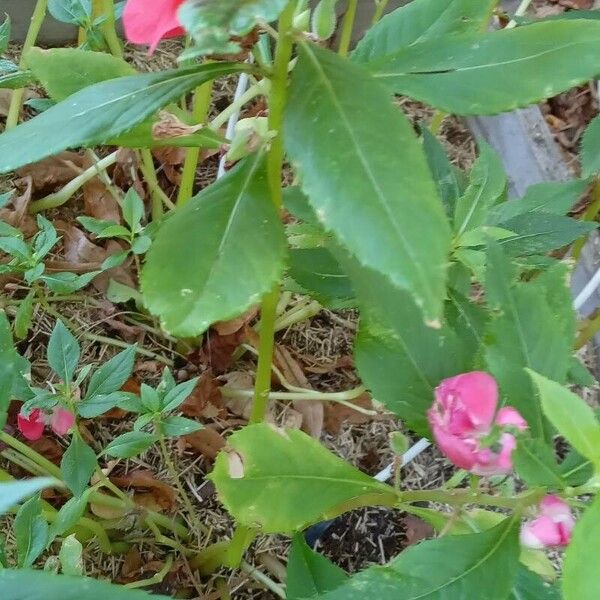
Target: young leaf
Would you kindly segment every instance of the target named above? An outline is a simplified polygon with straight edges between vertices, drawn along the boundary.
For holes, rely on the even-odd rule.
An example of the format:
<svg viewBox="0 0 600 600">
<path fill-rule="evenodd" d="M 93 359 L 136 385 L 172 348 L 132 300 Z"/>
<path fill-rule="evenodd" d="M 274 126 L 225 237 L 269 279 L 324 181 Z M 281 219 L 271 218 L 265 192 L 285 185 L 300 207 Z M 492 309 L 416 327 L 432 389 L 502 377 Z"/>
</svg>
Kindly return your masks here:
<svg viewBox="0 0 600 600">
<path fill-rule="evenodd" d="M 161 407 L 161 399 L 159 394 L 157 390 L 150 386 L 142 382 L 140 392 L 141 402 L 148 412 L 154 413 L 159 411 Z"/>
<path fill-rule="evenodd" d="M 34 238 L 33 245 L 34 254 L 37 260 L 44 258 L 56 244 L 59 238 L 56 230 L 50 221 L 41 215 L 38 214 L 36 219 L 39 231 Z"/>
<path fill-rule="evenodd" d="M 122 210 L 123 218 L 129 227 L 131 231 L 136 232 L 139 227 L 144 214 L 144 205 L 138 194 L 132 186 L 128 191 L 123 200 Z"/>
<path fill-rule="evenodd" d="M 16 570 L 5 569 L 0 571 L 0 588 L 2 592 L 2 600 L 76 600 L 130 600 L 170 600 L 170 598 L 160 595 L 152 595 L 142 591 L 133 590 L 98 580 L 85 578 L 76 578 L 56 575 L 46 572 L 20 569 Z"/>
<path fill-rule="evenodd" d="M 595 57 L 600 49 L 600 21 L 573 20 L 536 23 L 528 26 L 480 34 L 446 35 L 416 43 L 371 63 L 369 67 L 377 78 L 390 88 L 393 93 L 406 95 L 453 114 L 466 115 L 494 114 L 529 105 L 581 84 L 599 74 Z"/>
<path fill-rule="evenodd" d="M 291 160 L 297 164 L 302 176 L 302 186 L 320 220 L 361 263 L 384 274 L 399 288 L 408 290 L 423 309 L 426 320 L 433 322 L 440 317 L 445 287 L 445 272 L 450 242 L 449 229 L 421 148 L 409 122 L 393 104 L 383 89 L 372 80 L 364 69 L 330 52 L 308 44 L 300 44 L 298 64 L 293 73 L 285 121 L 287 150 Z M 360 81 L 361 93 L 356 93 L 356 81 Z M 358 114 L 369 117 L 357 119 Z M 400 145 L 404 152 L 397 153 Z"/>
<path fill-rule="evenodd" d="M 88 20 L 92 17 L 92 0 L 48 0 L 48 11 L 53 17 L 59 21 L 66 23 L 80 26 L 84 26 Z"/>
<path fill-rule="evenodd" d="M 247 158 L 216 183 L 206 188 L 194 199 L 180 209 L 161 226 L 147 256 L 142 276 L 142 290 L 145 302 L 150 312 L 161 317 L 165 329 L 178 336 L 194 336 L 206 330 L 212 323 L 236 317 L 257 302 L 279 278 L 283 270 L 286 244 L 283 228 L 272 203 L 268 202 L 269 195 L 264 155 L 256 154 Z"/>
<path fill-rule="evenodd" d="M 96 454 L 76 433 L 72 438 L 69 446 L 63 455 L 60 466 L 64 481 L 76 497 L 81 497 L 87 488 L 91 477 L 97 465 Z"/>
<path fill-rule="evenodd" d="M 216 459 L 214 470 L 209 477 L 215 485 L 221 500 L 230 513 L 239 523 L 260 528 L 265 533 L 287 533 L 299 530 L 313 523 L 336 516 L 348 510 L 366 505 L 394 506 L 399 500 L 393 488 L 378 482 L 331 453 L 315 440 L 299 430 L 276 430 L 265 423 L 248 426 L 228 437 L 229 452 L 221 452 Z"/>
<path fill-rule="evenodd" d="M 367 63 L 397 51 L 412 44 L 450 34 L 484 31 L 489 22 L 497 0 L 414 0 L 407 5 L 399 8 L 384 17 L 373 27 L 367 33 L 359 43 L 352 55 L 352 59 L 358 62 Z"/>
<path fill-rule="evenodd" d="M 92 376 L 88 385 L 84 401 L 99 395 L 105 395 L 119 390 L 124 384 L 130 376 L 133 370 L 136 352 L 136 346 L 134 345 L 124 350 L 116 355 L 98 369 Z"/>
<path fill-rule="evenodd" d="M 12 397 L 11 393 L 13 385 L 19 374 L 16 371 L 16 354 L 13 343 L 10 326 L 4 310 L 0 310 L 0 431 L 4 429 L 9 406 Z"/>
<path fill-rule="evenodd" d="M 593 461 L 598 461 L 600 457 L 600 424 L 596 418 L 593 410 L 584 400 L 558 383 L 547 378 L 528 368 L 529 374 L 538 392 L 544 413 L 553 425 L 581 455 Z"/>
<path fill-rule="evenodd" d="M 203 425 L 196 421 L 184 417 L 176 416 L 172 416 L 164 419 L 161 423 L 162 431 L 165 437 L 172 438 L 188 435 L 197 431 L 203 429 Z"/>
<path fill-rule="evenodd" d="M 165 414 L 169 413 L 177 409 L 190 395 L 195 388 L 199 378 L 194 378 L 185 382 L 184 382 L 169 390 L 164 397 L 161 402 L 162 407 L 161 411 Z"/>
<path fill-rule="evenodd" d="M 150 433 L 138 431 L 133 431 L 120 435 L 107 445 L 103 452 L 116 458 L 131 458 L 143 453 L 151 447 L 156 442 L 156 436 Z"/>
<path fill-rule="evenodd" d="M 16 540 L 18 562 L 18 566 L 22 568 L 31 567 L 35 561 L 45 549 L 48 539 L 48 533 L 49 529 L 46 521 L 42 516 L 42 506 L 40 496 L 35 496 L 24 503 L 17 512 L 14 523 L 14 533 Z"/>
<path fill-rule="evenodd" d="M 62 506 L 57 515 L 55 520 L 50 524 L 49 540 L 53 541 L 55 537 L 60 536 L 72 529 L 84 515 L 88 500 L 88 496 L 85 492 L 81 497 L 74 497 L 70 499 Z"/>
<path fill-rule="evenodd" d="M 52 331 L 48 345 L 48 363 L 53 371 L 66 383 L 70 383 L 73 378 L 81 352 L 79 344 L 71 332 L 67 329 L 62 321 L 58 320 Z"/>
<path fill-rule="evenodd" d="M 134 254 L 138 255 L 145 254 L 149 249 L 152 243 L 152 239 L 148 236 L 143 235 L 138 237 L 134 240 L 131 246 L 131 250 Z"/>
<path fill-rule="evenodd" d="M 94 271 L 79 275 L 69 272 L 53 273 L 49 275 L 44 275 L 40 277 L 40 280 L 44 282 L 51 291 L 57 294 L 68 294 L 83 288 L 87 286 L 101 271 Z"/>
<path fill-rule="evenodd" d="M 4 514 L 24 499 L 44 489 L 55 486 L 59 482 L 52 478 L 36 478 L 28 480 L 4 482 L 0 483 L 0 515 Z"/>
<path fill-rule="evenodd" d="M 600 552 L 600 497 L 596 497 L 593 503 L 585 512 L 577 524 L 573 533 L 573 537 L 566 552 L 563 573 L 563 582 L 562 589 L 565 600 L 594 600 L 600 597 L 600 580 L 597 573 L 597 557 Z"/>
<path fill-rule="evenodd" d="M 59 553 L 59 561 L 60 559 L 62 574 L 70 576 L 81 576 L 83 573 L 83 558 L 82 556 L 83 548 L 81 544 L 77 539 L 73 533 L 64 540 L 63 541 Z"/>
<path fill-rule="evenodd" d="M 426 541 L 410 547 L 385 566 L 375 566 L 359 573 L 332 592 L 319 596 L 319 600 L 364 600 L 366 589 L 369 596 L 378 600 L 415 600 L 419 599 L 436 600 L 476 598 L 480 600 L 506 600 L 513 585 L 518 566 L 519 548 L 519 520 L 515 518 L 506 518 L 498 525 L 481 533 L 456 536 L 448 536 Z"/>
<path fill-rule="evenodd" d="M 487 143 L 479 142 L 480 154 L 475 162 L 471 171 L 469 185 L 464 194 L 457 200 L 454 215 L 454 227 L 457 235 L 460 236 L 464 233 L 484 224 L 488 216 L 490 208 L 499 201 L 505 192 L 507 184 L 507 179 L 501 159 L 495 151 Z M 507 225 L 505 229 L 512 229 Z"/>
<path fill-rule="evenodd" d="M 14 328 L 15 336 L 19 341 L 26 337 L 31 326 L 33 316 L 34 300 L 36 293 L 34 289 L 31 289 L 25 298 L 23 298 L 18 306 L 14 321 Z"/>
<path fill-rule="evenodd" d="M 293 539 L 288 561 L 286 593 L 287 600 L 298 600 L 310 598 L 333 590 L 347 581 L 348 576 L 341 568 L 330 562 L 326 557 L 310 549 L 301 534 L 296 534 Z"/>
<path fill-rule="evenodd" d="M 104 231 L 117 225 L 115 222 L 102 220 L 91 217 L 85 216 L 78 216 L 76 220 L 80 222 L 87 231 L 96 235 L 102 235 Z"/>
<path fill-rule="evenodd" d="M 0 55 L 4 54 L 8 47 L 11 35 L 11 21 L 9 16 L 5 14 L 5 19 L 0 25 Z"/>
<path fill-rule="evenodd" d="M 251 69 L 248 65 L 233 63 L 207 63 L 182 69 L 122 77 L 95 84 L 71 95 L 67 99 L 15 128 L 0 135 L 0 173 L 8 172 L 66 149 L 81 146 L 95 146 L 129 130 L 167 104 L 203 83 L 222 76 Z M 68 121 L 70 126 L 63 126 Z"/>
</svg>

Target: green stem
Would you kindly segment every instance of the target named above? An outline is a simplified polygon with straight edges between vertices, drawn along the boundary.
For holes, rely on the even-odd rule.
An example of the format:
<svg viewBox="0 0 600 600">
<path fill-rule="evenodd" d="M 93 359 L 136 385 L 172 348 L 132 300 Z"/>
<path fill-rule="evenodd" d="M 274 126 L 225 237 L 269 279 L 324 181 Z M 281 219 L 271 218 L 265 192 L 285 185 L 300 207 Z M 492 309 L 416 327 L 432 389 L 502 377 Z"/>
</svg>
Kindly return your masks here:
<svg viewBox="0 0 600 600">
<path fill-rule="evenodd" d="M 266 575 L 245 561 L 242 561 L 240 565 L 241 570 L 245 572 L 256 580 L 257 582 L 261 583 L 280 598 L 285 599 L 286 595 L 283 587 L 274 582 Z"/>
<path fill-rule="evenodd" d="M 228 121 L 232 114 L 236 113 L 240 109 L 247 103 L 256 97 L 268 93 L 269 79 L 264 79 L 253 85 L 234 102 L 233 102 L 225 109 L 220 113 L 209 123 L 209 127 L 213 130 L 217 130 L 223 126 Z"/>
<path fill-rule="evenodd" d="M 348 0 L 348 5 L 343 18 L 338 54 L 343 57 L 348 56 L 357 10 L 358 0 Z"/>
<path fill-rule="evenodd" d="M 440 490 L 423 490 L 405 491 L 400 493 L 400 498 L 402 503 L 427 502 L 437 502 L 451 505 L 478 504 L 506 508 L 520 508 L 538 503 L 541 498 L 545 495 L 546 490 L 542 488 L 528 491 L 518 496 L 510 497 L 493 496 L 470 489 L 463 489 L 450 491 Z"/>
<path fill-rule="evenodd" d="M 272 142 L 267 161 L 268 177 L 271 199 L 278 212 L 283 204 L 282 181 L 282 174 L 284 159 L 283 132 L 283 119 L 288 90 L 288 67 L 292 56 L 293 40 L 291 34 L 295 8 L 295 2 L 288 3 L 281 15 L 278 28 L 279 36 L 276 47 L 269 99 L 269 130 L 278 132 Z M 279 300 L 279 284 L 276 284 L 273 288 L 263 299 L 261 309 L 259 355 L 256 378 L 255 393 L 250 422 L 255 423 L 262 421 L 266 415 L 271 384 L 271 366 L 273 354 L 277 304 Z"/>
<path fill-rule="evenodd" d="M 318 314 L 323 308 L 319 302 L 314 301 L 298 310 L 293 309 L 282 315 L 278 318 L 275 324 L 275 331 L 279 331 L 306 320 Z"/>
<path fill-rule="evenodd" d="M 21 442 L 4 431 L 0 431 L 0 441 L 11 447 L 40 467 L 46 473 L 62 481 L 62 475 L 59 467 L 39 454 L 34 450 L 25 444 Z"/>
<path fill-rule="evenodd" d="M 201 148 L 193 147 L 187 150 L 182 173 L 182 177 L 177 200 L 177 206 L 184 206 L 192 197 Z M 212 82 L 208 82 L 201 86 L 195 91 L 193 113 L 195 124 L 201 124 L 205 122 L 207 117 L 210 106 L 213 86 Z"/>
<path fill-rule="evenodd" d="M 441 128 L 442 124 L 444 120 L 448 115 L 448 114 L 440 110 L 436 110 L 434 113 L 431 121 L 429 127 L 430 132 L 434 135 L 438 134 Z"/>
<path fill-rule="evenodd" d="M 382 18 L 386 8 L 389 0 L 376 0 L 376 8 L 373 17 L 372 21 L 372 25 L 377 24 Z"/>
<path fill-rule="evenodd" d="M 152 220 L 159 220 L 163 215 L 163 202 L 169 209 L 173 209 L 175 206 L 164 192 L 160 186 L 158 180 L 156 173 L 152 154 L 149 148 L 140 149 L 141 162 L 140 169 L 148 186 L 152 200 L 151 207 Z"/>
<path fill-rule="evenodd" d="M 117 162 L 118 156 L 118 151 L 115 151 L 81 173 L 58 191 L 31 203 L 28 210 L 33 214 L 63 205 L 80 189 L 87 183 L 96 177 L 102 172 Z"/>
<path fill-rule="evenodd" d="M 147 579 L 135 581 L 126 584 L 122 587 L 133 589 L 152 586 L 162 583 L 164 579 L 170 571 L 173 565 L 174 560 L 172 555 L 167 555 L 163 568 L 152 577 Z"/>
<path fill-rule="evenodd" d="M 102 26 L 102 31 L 108 47 L 112 55 L 119 58 L 123 58 L 123 49 L 116 31 L 116 26 L 114 0 L 103 0 L 102 5 L 102 10 L 106 19 Z"/>
<path fill-rule="evenodd" d="M 37 0 L 28 31 L 22 49 L 19 67 L 24 69 L 26 61 L 26 56 L 29 51 L 35 44 L 46 15 L 48 0 Z M 23 101 L 25 88 L 21 88 L 13 91 L 7 117 L 5 129 L 8 130 L 15 127 L 18 123 Z"/>
</svg>

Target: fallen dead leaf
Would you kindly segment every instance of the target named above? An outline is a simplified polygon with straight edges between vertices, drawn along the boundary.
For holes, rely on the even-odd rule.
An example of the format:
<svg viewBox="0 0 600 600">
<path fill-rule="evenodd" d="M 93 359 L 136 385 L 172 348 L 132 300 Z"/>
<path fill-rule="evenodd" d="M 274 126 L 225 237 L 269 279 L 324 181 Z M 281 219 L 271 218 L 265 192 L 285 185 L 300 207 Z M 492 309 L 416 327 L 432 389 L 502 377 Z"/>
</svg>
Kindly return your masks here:
<svg viewBox="0 0 600 600">
<path fill-rule="evenodd" d="M 182 439 L 184 443 L 191 447 L 196 451 L 210 460 L 214 460 L 221 449 L 225 447 L 226 443 L 225 438 L 211 427 L 207 427 L 184 437 Z"/>
<path fill-rule="evenodd" d="M 83 193 L 84 211 L 85 215 L 93 217 L 97 219 L 121 223 L 121 216 L 118 204 L 116 200 L 108 190 L 103 182 L 97 176 L 86 183 L 83 187 Z M 87 167 L 91 166 L 91 161 L 88 160 L 85 166 Z"/>
<path fill-rule="evenodd" d="M 219 335 L 224 336 L 231 335 L 237 332 L 254 319 L 258 313 L 259 307 L 253 307 L 237 318 L 227 321 L 221 321 L 214 323 L 212 327 Z"/>
<path fill-rule="evenodd" d="M 147 470 L 131 470 L 125 475 L 109 477 L 112 483 L 122 489 L 127 489 L 134 488 L 134 499 L 138 504 L 148 507 L 150 503 L 154 506 L 166 511 L 172 511 L 175 507 L 177 496 L 176 490 L 171 486 L 157 479 L 153 473 Z"/>
<path fill-rule="evenodd" d="M 405 533 L 407 545 L 413 545 L 423 540 L 431 538 L 433 536 L 434 532 L 433 528 L 427 523 L 421 519 L 413 515 L 408 514 L 402 519 L 406 529 L 406 533 Z"/>
<path fill-rule="evenodd" d="M 181 412 L 188 417 L 214 418 L 224 409 L 224 403 L 219 386 L 211 371 L 208 370 L 202 373 L 195 388 L 181 406 Z"/>
<path fill-rule="evenodd" d="M 33 187 L 33 192 L 40 192 L 49 193 L 56 190 L 69 182 L 83 170 L 84 166 L 84 157 L 76 152 L 64 151 L 57 155 L 46 158 L 38 162 L 30 164 L 20 168 L 16 172 L 18 176 L 25 179 L 31 176 Z"/>
<path fill-rule="evenodd" d="M 0 117 L 7 117 L 12 97 L 13 90 L 7 89 L 0 89 Z M 24 95 L 24 101 L 26 101 L 35 98 L 41 98 L 40 94 L 30 89 L 26 89 Z"/>
<path fill-rule="evenodd" d="M 375 417 L 366 415 L 342 404 L 329 402 L 324 406 L 324 427 L 327 432 L 333 434 L 338 434 L 343 423 L 360 424 L 370 422 Z M 367 392 L 350 402 L 364 408 L 371 410 L 373 409 L 371 397 Z"/>
<path fill-rule="evenodd" d="M 243 371 L 232 371 L 222 376 L 225 383 L 224 387 L 234 389 L 251 390 L 254 386 L 254 378 L 249 372 Z M 252 398 L 226 398 L 226 408 L 233 414 L 244 418 L 249 419 L 251 411 Z"/>
<path fill-rule="evenodd" d="M 0 220 L 5 222 L 20 230 L 27 239 L 37 232 L 37 226 L 35 218 L 27 213 L 31 201 L 33 188 L 33 181 L 31 177 L 25 177 L 22 181 L 25 185 L 25 189 L 21 195 L 13 194 L 11 201 L 7 207 L 0 209 Z"/>
<path fill-rule="evenodd" d="M 56 465 L 60 465 L 61 460 L 64 452 L 62 447 L 58 441 L 54 438 L 45 436 L 35 441 L 26 442 L 28 445 L 39 454 Z"/>
<path fill-rule="evenodd" d="M 137 574 L 142 567 L 143 561 L 140 553 L 137 547 L 133 546 L 127 553 L 124 558 L 123 563 L 121 569 L 121 577 L 127 578 L 132 575 Z"/>
<path fill-rule="evenodd" d="M 193 364 L 201 364 L 207 366 L 216 374 L 221 374 L 228 370 L 232 364 L 233 355 L 238 346 L 246 340 L 249 329 L 245 326 L 231 335 L 220 336 L 216 331 L 210 330 L 206 334 L 201 348 L 193 352 L 188 356 L 188 360 Z"/>
</svg>

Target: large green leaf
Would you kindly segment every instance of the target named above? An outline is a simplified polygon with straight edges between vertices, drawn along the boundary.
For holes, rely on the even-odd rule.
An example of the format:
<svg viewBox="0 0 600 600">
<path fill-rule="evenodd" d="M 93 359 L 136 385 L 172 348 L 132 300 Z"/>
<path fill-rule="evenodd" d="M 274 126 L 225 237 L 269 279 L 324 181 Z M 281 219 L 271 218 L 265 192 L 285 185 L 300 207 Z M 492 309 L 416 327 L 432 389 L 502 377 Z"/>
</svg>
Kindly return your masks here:
<svg viewBox="0 0 600 600">
<path fill-rule="evenodd" d="M 449 34 L 463 33 L 484 30 L 490 20 L 493 9 L 498 0 L 414 0 L 406 6 L 401 7 L 382 18 L 375 26 L 371 28 L 357 46 L 352 56 L 354 60 L 361 62 L 369 62 L 396 51 L 411 44 Z"/>
<path fill-rule="evenodd" d="M 535 23 L 526 27 L 481 34 L 449 35 L 417 43 L 370 64 L 372 72 L 395 93 L 404 94 L 454 114 L 493 114 L 526 106 L 557 94 L 597 76 L 600 72 L 597 56 L 600 51 L 600 23 L 596 21 L 573 21 Z"/>
<path fill-rule="evenodd" d="M 145 600 L 169 600 L 167 596 L 151 595 L 145 592 L 114 585 L 107 582 L 87 578 L 57 575 L 44 571 L 0 569 L 0 586 L 3 600 Z"/>
<path fill-rule="evenodd" d="M 14 349 L 10 326 L 4 310 L 0 310 L 0 430 L 2 430 L 6 422 L 7 413 L 11 397 L 12 388 L 15 377 L 15 366 L 16 354 Z"/>
<path fill-rule="evenodd" d="M 285 122 L 287 152 L 299 171 L 303 188 L 320 220 L 361 263 L 384 274 L 398 287 L 408 290 L 422 307 L 426 319 L 433 322 L 440 317 L 444 293 L 446 264 L 450 240 L 448 225 L 421 147 L 406 118 L 391 102 L 384 90 L 360 67 L 330 52 L 308 44 L 300 44 L 298 64 L 293 75 Z"/>
<path fill-rule="evenodd" d="M 566 554 L 563 571 L 563 583 L 562 588 L 565 600 L 597 600 L 600 596 L 600 578 L 597 571 L 597 559 L 600 554 L 600 497 L 597 497 L 578 522 L 573 533 L 573 537 Z"/>
<path fill-rule="evenodd" d="M 209 477 L 215 485 L 220 499 L 237 522 L 249 526 L 259 527 L 266 533 L 288 533 L 302 529 L 309 525 L 338 515 L 353 508 L 368 505 L 394 506 L 399 498 L 394 489 L 369 477 L 333 454 L 312 438 L 298 430 L 277 430 L 266 424 L 249 425 L 228 438 L 228 451 L 221 452 L 216 459 L 214 470 Z"/>
<path fill-rule="evenodd" d="M 26 63 L 28 67 L 52 99 L 59 102 L 88 86 L 112 79 L 136 74 L 135 69 L 122 59 L 118 58 L 106 53 L 90 51 L 74 48 L 58 48 L 45 50 L 38 48 L 33 48 L 26 55 Z"/>
<path fill-rule="evenodd" d="M 563 478 L 552 447 L 544 441 L 540 439 L 525 439 L 519 439 L 517 448 L 513 455 L 513 460 L 514 466 L 520 478 L 524 480 L 529 486 L 542 486 L 554 489 L 563 489 L 566 484 Z"/>
<path fill-rule="evenodd" d="M 30 568 L 43 551 L 49 540 L 49 526 L 42 514 L 42 505 L 41 498 L 37 495 L 26 501 L 19 509 L 15 517 L 13 529 L 16 543 L 17 555 L 17 566 L 24 568 Z"/>
<path fill-rule="evenodd" d="M 87 445 L 79 435 L 75 434 L 72 438 L 69 446 L 63 455 L 60 466 L 64 481 L 76 497 L 81 497 L 87 488 L 93 473 L 97 466 L 96 454 L 91 447 Z"/>
<path fill-rule="evenodd" d="M 142 288 L 147 308 L 161 318 L 165 328 L 176 335 L 191 336 L 203 332 L 214 322 L 234 317 L 258 302 L 280 277 L 284 267 L 286 242 L 281 222 L 270 200 L 264 156 L 257 154 L 248 158 L 215 184 L 207 188 L 185 206 L 177 211 L 160 229 L 148 254 L 142 277 Z"/>
<path fill-rule="evenodd" d="M 0 135 L 0 173 L 9 171 L 69 148 L 101 144 L 131 129 L 148 118 L 159 109 L 201 84 L 218 77 L 249 69 L 247 65 L 232 63 L 209 63 L 187 68 L 111 79 L 88 87 L 76 93 L 32 119 L 11 130 Z"/>
<path fill-rule="evenodd" d="M 600 462 L 600 425 L 595 416 L 593 409 L 581 398 L 563 386 L 530 370 L 529 373 L 539 394 L 544 413 L 561 435 L 583 456 L 593 461 Z"/>
<path fill-rule="evenodd" d="M 311 598 L 320 594 L 333 590 L 347 581 L 348 575 L 340 568 L 331 562 L 324 556 L 312 550 L 305 542 L 302 534 L 296 534 L 293 539 L 288 562 L 286 585 L 286 600 L 299 600 Z"/>
<path fill-rule="evenodd" d="M 498 525 L 481 533 L 458 536 L 449 536 L 423 542 L 407 549 L 387 565 L 372 567 L 352 577 L 349 581 L 332 592 L 319 596 L 320 600 L 363 600 L 368 597 L 384 600 L 461 600 L 465 599 L 490 600 L 507 600 L 518 568 L 519 546 L 518 536 L 519 520 L 515 518 L 506 518 Z"/>
<path fill-rule="evenodd" d="M 487 257 L 486 286 L 488 303 L 499 310 L 488 326 L 485 337 L 485 359 L 489 370 L 497 379 L 505 402 L 516 407 L 527 421 L 534 437 L 548 436 L 549 432 L 540 404 L 537 400 L 530 379 L 524 369 L 529 368 L 564 384 L 570 366 L 576 327 L 570 292 L 567 286 L 567 267 L 559 263 L 531 281 L 516 283 L 512 281 L 508 260 L 498 244 L 494 243 L 489 246 Z"/>
<path fill-rule="evenodd" d="M 521 565 L 517 572 L 516 578 L 508 600 L 561 600 L 561 596 L 557 587 L 544 581 L 540 576 L 534 573 Z"/>
<path fill-rule="evenodd" d="M 403 419 L 412 430 L 424 435 L 429 435 L 426 414 L 433 401 L 433 390 L 443 378 L 468 370 L 469 364 L 466 347 L 446 324 L 438 329 L 427 327 L 423 321 L 422 313 L 407 293 L 392 286 L 386 278 L 375 271 L 360 266 L 354 261 L 346 261 L 343 266 L 352 279 L 361 310 L 360 327 L 354 350 L 356 365 L 362 379 L 377 400 Z"/>
<path fill-rule="evenodd" d="M 53 486 L 59 484 L 57 480 L 50 478 L 36 478 L 28 480 L 4 482 L 0 483 L 0 515 L 2 515 L 26 498 L 42 490 Z"/>
</svg>

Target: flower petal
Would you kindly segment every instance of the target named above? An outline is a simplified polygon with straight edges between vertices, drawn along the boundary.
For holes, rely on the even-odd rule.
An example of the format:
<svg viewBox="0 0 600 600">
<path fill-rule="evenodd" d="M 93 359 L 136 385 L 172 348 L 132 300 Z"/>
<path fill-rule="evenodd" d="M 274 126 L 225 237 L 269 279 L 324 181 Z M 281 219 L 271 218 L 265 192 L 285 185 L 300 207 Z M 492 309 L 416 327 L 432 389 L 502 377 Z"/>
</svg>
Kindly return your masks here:
<svg viewBox="0 0 600 600">
<path fill-rule="evenodd" d="M 502 426 L 513 426 L 522 431 L 526 430 L 529 427 L 526 421 L 514 407 L 507 406 L 500 409 L 497 414 L 495 420 L 495 424 Z"/>
<path fill-rule="evenodd" d="M 475 452 L 476 448 L 476 441 L 468 439 L 463 439 L 457 436 L 450 435 L 443 427 L 433 426 L 433 433 L 435 440 L 441 451 L 453 464 L 462 469 L 471 470 L 476 462 Z"/>
<path fill-rule="evenodd" d="M 35 441 L 41 438 L 45 429 L 45 425 L 42 411 L 39 409 L 33 409 L 28 417 L 21 414 L 18 415 L 17 420 L 18 428 L 19 430 L 27 440 Z"/>
<path fill-rule="evenodd" d="M 541 516 L 523 525 L 521 532 L 521 543 L 528 547 L 537 549 L 561 545 L 561 534 L 556 523 L 553 522 L 551 518 L 545 516 Z"/>
<path fill-rule="evenodd" d="M 51 417 L 51 426 L 53 430 L 57 435 L 62 436 L 66 435 L 73 426 L 75 422 L 75 416 L 71 412 L 56 406 Z"/>
<path fill-rule="evenodd" d="M 123 20 L 126 36 L 129 41 L 136 44 L 150 45 L 150 52 L 154 51 L 159 42 L 163 39 L 183 35 L 185 32 L 180 23 L 177 14 L 178 10 L 185 0 L 128 0 L 123 13 Z"/>
</svg>

